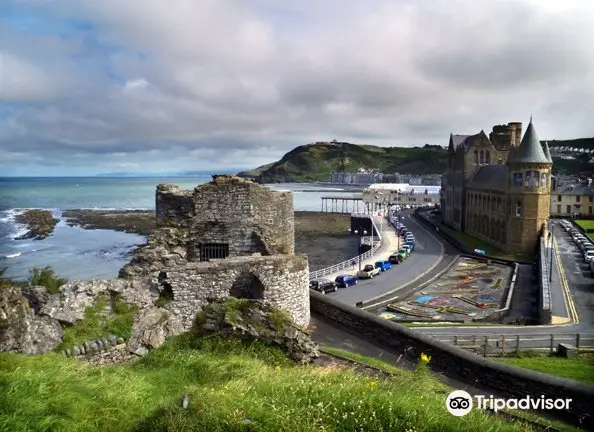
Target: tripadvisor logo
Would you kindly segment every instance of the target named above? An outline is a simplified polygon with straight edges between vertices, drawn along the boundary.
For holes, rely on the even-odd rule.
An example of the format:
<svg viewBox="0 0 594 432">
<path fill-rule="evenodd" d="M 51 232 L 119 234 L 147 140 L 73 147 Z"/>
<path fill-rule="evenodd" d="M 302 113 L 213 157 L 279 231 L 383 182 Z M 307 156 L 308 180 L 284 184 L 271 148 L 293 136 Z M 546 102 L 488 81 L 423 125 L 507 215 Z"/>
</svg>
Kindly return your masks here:
<svg viewBox="0 0 594 432">
<path fill-rule="evenodd" d="M 446 403 L 446 408 L 453 416 L 464 416 L 468 414 L 475 405 L 477 409 L 487 409 L 496 412 L 503 409 L 538 410 L 565 410 L 569 409 L 572 399 L 557 399 L 547 398 L 543 395 L 539 398 L 533 398 L 529 396 L 518 399 L 506 399 L 496 398 L 492 395 L 488 396 L 482 395 L 477 395 L 473 398 L 470 394 L 463 390 L 457 390 L 452 392 L 447 396 Z"/>
</svg>

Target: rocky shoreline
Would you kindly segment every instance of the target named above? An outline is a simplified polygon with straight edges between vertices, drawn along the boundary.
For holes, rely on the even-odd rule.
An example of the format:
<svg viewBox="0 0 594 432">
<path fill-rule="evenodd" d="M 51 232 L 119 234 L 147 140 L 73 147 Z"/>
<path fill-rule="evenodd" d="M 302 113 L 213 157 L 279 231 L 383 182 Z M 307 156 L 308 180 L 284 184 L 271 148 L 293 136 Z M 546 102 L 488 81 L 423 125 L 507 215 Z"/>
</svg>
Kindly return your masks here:
<svg viewBox="0 0 594 432">
<path fill-rule="evenodd" d="M 356 255 L 358 246 L 358 238 L 348 235 L 348 229 L 350 225 L 350 215 L 344 214 L 300 211 L 295 213 L 295 253 L 308 255 L 310 268 L 312 271 L 330 266 L 348 259 Z M 154 211 L 144 210 L 101 210 L 73 209 L 62 212 L 67 224 L 71 226 L 77 226 L 87 229 L 106 229 L 138 234 L 147 237 L 156 227 Z"/>
<path fill-rule="evenodd" d="M 23 240 L 27 239 L 40 240 L 44 239 L 52 235 L 55 227 L 58 223 L 59 219 L 53 217 L 53 212 L 50 210 L 33 209 L 31 210 L 27 210 L 23 213 L 16 216 L 14 220 L 26 226 L 28 230 L 28 232 L 16 238 L 16 240 Z"/>
</svg>

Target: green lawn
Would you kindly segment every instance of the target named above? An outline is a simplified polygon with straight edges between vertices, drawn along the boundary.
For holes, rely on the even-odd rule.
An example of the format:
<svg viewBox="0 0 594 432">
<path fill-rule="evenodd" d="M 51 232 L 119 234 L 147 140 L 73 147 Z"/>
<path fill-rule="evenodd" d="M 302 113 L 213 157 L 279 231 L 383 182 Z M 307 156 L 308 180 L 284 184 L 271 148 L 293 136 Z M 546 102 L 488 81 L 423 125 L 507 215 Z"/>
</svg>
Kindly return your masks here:
<svg viewBox="0 0 594 432">
<path fill-rule="evenodd" d="M 513 356 L 509 357 L 496 357 L 495 360 L 520 367 L 537 371 L 586 383 L 594 386 L 594 354 L 581 354 L 579 358 L 571 359 L 549 356 L 545 356 L 534 353 L 525 353 L 517 357 Z"/>
<path fill-rule="evenodd" d="M 593 241 L 594 239 L 594 232 L 589 232 L 588 234 L 587 230 L 594 230 L 594 220 L 575 220 L 576 224 L 577 224 L 585 230 L 589 238 L 590 237 Z"/>
<path fill-rule="evenodd" d="M 15 432 L 51 431 L 56 432 L 109 431 L 205 431 L 214 432 L 257 431 L 262 432 L 359 431 L 529 431 L 521 424 L 510 424 L 476 410 L 463 417 L 455 417 L 447 413 L 444 402 L 449 389 L 423 369 L 413 372 L 392 367 L 393 378 L 379 379 L 339 366 L 295 366 L 277 349 L 258 342 L 241 342 L 235 339 L 203 338 L 187 334 L 169 340 L 164 346 L 131 365 L 95 366 L 53 353 L 37 356 L 0 353 L 0 430 Z M 189 395 L 189 405 L 186 410 L 180 405 L 184 394 Z"/>
<path fill-rule="evenodd" d="M 467 245 L 473 249 L 481 249 L 486 251 L 487 255 L 491 256 L 495 258 L 500 258 L 508 260 L 512 260 L 517 257 L 512 254 L 503 251 L 497 247 L 489 243 L 470 235 L 452 229 L 440 223 L 439 228 L 460 242 Z"/>
</svg>

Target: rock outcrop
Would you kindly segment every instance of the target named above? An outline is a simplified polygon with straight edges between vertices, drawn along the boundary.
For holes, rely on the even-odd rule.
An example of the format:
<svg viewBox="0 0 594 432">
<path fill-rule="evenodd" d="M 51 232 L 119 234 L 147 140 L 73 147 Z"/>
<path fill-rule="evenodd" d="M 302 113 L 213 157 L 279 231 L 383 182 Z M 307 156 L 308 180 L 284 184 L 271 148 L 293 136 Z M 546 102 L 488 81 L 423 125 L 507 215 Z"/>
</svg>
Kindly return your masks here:
<svg viewBox="0 0 594 432">
<path fill-rule="evenodd" d="M 46 316 L 38 316 L 30 306 L 28 301 L 22 294 L 19 287 L 3 287 L 0 291 L 0 351 L 13 352 L 18 352 L 26 354 L 39 354 L 53 350 L 61 343 L 63 334 L 62 328 L 58 322 Z"/>
<path fill-rule="evenodd" d="M 54 218 L 53 214 L 50 210 L 32 209 L 33 210 L 28 210 L 21 214 L 16 216 L 16 221 L 27 226 L 28 232 L 20 236 L 16 240 L 28 239 L 41 240 L 49 236 L 53 233 L 55 227 L 59 221 L 59 219 Z"/>
<path fill-rule="evenodd" d="M 150 350 L 161 346 L 169 336 L 179 334 L 183 332 L 184 328 L 178 317 L 171 315 L 163 309 L 154 307 L 140 311 L 135 320 L 130 341 L 130 352 L 140 356 L 146 355 Z"/>
<path fill-rule="evenodd" d="M 310 363 L 319 356 L 319 350 L 317 344 L 311 339 L 311 335 L 294 324 L 290 315 L 286 312 L 272 307 L 264 302 L 251 300 L 237 299 L 231 299 L 226 302 L 209 304 L 204 307 L 202 312 L 197 316 L 195 331 L 202 333 L 217 333 L 225 337 L 236 337 L 248 340 L 260 340 L 281 347 L 288 356 L 298 363 L 305 364 Z"/>
</svg>

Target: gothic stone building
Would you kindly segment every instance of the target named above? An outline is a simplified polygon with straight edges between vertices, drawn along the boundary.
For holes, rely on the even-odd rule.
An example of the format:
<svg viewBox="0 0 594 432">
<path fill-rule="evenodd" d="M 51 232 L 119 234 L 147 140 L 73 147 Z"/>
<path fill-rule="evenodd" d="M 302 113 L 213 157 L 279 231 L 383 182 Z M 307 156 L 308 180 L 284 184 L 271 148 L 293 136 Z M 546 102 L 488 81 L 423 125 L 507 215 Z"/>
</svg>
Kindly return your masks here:
<svg viewBox="0 0 594 432">
<path fill-rule="evenodd" d="M 442 180 L 441 210 L 444 224 L 454 229 L 479 238 L 505 251 L 520 254 L 532 254 L 549 217 L 552 160 L 547 143 L 541 145 L 531 119 L 521 143 L 522 123 L 494 126 L 488 137 L 483 130 L 475 135 L 450 135 L 448 151 L 448 168 Z"/>
</svg>

